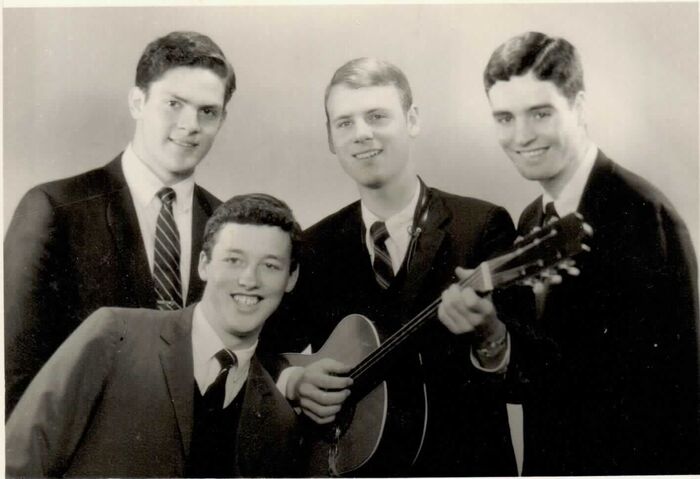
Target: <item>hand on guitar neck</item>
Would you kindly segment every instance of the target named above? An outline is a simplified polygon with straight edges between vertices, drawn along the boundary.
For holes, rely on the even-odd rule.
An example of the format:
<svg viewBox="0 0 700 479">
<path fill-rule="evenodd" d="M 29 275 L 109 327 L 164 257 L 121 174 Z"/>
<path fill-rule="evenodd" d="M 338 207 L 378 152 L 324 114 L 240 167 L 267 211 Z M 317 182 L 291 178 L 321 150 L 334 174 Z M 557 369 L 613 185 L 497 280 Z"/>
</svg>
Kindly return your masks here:
<svg viewBox="0 0 700 479">
<path fill-rule="evenodd" d="M 478 295 L 473 288 L 459 286 L 459 283 L 454 283 L 442 293 L 441 303 L 438 309 L 438 318 L 443 325 L 454 334 L 461 334 L 474 332 L 474 348 L 478 360 L 482 367 L 490 369 L 502 363 L 506 350 L 506 327 L 498 318 L 496 310 L 492 302 L 490 293 L 486 295 Z M 467 280 L 475 271 L 457 267 L 455 272 L 459 280 Z M 486 354 L 478 354 L 482 350 Z"/>
</svg>

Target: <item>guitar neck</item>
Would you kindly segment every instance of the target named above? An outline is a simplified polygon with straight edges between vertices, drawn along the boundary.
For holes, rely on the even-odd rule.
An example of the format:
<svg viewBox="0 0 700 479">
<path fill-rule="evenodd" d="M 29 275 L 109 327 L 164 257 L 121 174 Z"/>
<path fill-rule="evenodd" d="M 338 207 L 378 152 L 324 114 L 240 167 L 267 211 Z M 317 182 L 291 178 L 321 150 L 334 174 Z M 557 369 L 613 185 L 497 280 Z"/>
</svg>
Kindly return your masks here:
<svg viewBox="0 0 700 479">
<path fill-rule="evenodd" d="M 572 213 L 549 225 L 539 229 L 518 241 L 512 250 L 502 255 L 483 262 L 466 278 L 458 282 L 461 289 L 469 287 L 480 293 L 485 293 L 517 283 L 528 284 L 526 281 L 553 267 L 576 254 L 590 249 L 583 241 L 592 235 L 592 228 L 583 222 L 583 218 L 578 213 Z M 441 301 L 439 297 L 392 335 L 374 351 L 357 364 L 350 374 L 356 384 L 368 383 L 382 381 L 375 372 L 388 362 L 402 346 L 436 316 Z"/>
<path fill-rule="evenodd" d="M 418 332 L 436 316 L 441 301 L 439 297 L 431 303 L 417 315 L 405 324 L 387 339 L 374 351 L 353 368 L 349 375 L 354 381 L 355 389 L 362 389 L 360 385 L 365 381 L 377 381 L 380 379 L 371 375 L 392 358 L 398 350 L 411 339 L 415 337 Z M 492 286 L 492 279 L 488 263 L 484 262 L 468 277 L 458 283 L 461 288 L 471 287 L 477 291 L 489 291 Z"/>
</svg>

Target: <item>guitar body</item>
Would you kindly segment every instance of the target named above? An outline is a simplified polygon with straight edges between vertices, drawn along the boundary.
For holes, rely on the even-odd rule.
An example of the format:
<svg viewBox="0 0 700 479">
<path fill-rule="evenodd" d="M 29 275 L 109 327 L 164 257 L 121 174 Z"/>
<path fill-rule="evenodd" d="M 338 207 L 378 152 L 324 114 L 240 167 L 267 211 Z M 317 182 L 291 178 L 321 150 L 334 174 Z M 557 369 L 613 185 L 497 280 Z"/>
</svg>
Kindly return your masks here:
<svg viewBox="0 0 700 479">
<path fill-rule="evenodd" d="M 383 382 L 354 404 L 351 420 L 347 421 L 337 442 L 336 472 L 340 474 L 346 474 L 359 468 L 371 458 L 379 445 L 386 422 L 388 402 L 386 382 Z M 366 317 L 357 314 L 347 316 L 339 323 L 321 349 L 315 354 L 300 354 L 288 353 L 283 356 L 294 366 L 305 366 L 324 358 L 331 358 L 353 366 L 357 364 L 380 346 L 380 339 L 374 326 Z M 311 456 L 309 475 L 314 476 L 324 476 L 329 474 L 329 453 L 333 443 L 331 434 L 316 434 L 309 438 Z"/>
</svg>

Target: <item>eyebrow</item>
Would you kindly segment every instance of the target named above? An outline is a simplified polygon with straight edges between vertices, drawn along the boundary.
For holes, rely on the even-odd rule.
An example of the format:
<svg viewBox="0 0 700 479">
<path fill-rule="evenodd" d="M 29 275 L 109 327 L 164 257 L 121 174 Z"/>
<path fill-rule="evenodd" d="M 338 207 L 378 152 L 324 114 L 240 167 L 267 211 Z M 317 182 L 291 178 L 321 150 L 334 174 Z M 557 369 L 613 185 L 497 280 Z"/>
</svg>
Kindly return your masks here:
<svg viewBox="0 0 700 479">
<path fill-rule="evenodd" d="M 167 92 L 168 96 L 169 96 L 181 102 L 185 103 L 189 105 L 192 105 L 193 103 L 185 98 L 181 97 L 178 95 L 171 92 Z M 203 105 L 198 105 L 198 108 L 211 108 L 222 109 L 221 105 L 217 104 L 205 104 Z"/>
<path fill-rule="evenodd" d="M 528 112 L 537 110 L 550 108 L 554 108 L 554 106 L 550 103 L 542 103 L 544 104 L 540 104 L 532 106 L 527 109 Z M 511 111 L 507 110 L 497 110 L 492 112 L 492 115 L 495 116 L 512 115 L 513 114 Z"/>
</svg>

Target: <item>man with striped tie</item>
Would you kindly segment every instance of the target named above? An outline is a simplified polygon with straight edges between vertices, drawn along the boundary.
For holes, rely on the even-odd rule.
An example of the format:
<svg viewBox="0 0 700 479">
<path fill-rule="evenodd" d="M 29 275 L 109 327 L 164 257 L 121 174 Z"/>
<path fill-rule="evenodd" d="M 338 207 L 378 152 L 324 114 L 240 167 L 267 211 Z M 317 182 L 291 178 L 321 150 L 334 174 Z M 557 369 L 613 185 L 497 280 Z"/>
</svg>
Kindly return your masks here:
<svg viewBox="0 0 700 479">
<path fill-rule="evenodd" d="M 277 351 L 302 351 L 308 344 L 316 353 L 336 325 L 346 316 L 354 312 L 370 317 L 383 341 L 434 300 L 454 281 L 455 266 L 472 267 L 512 244 L 515 229 L 506 210 L 473 198 L 461 197 L 427 187 L 417 175 L 410 144 L 420 131 L 418 114 L 406 76 L 389 62 L 371 58 L 359 58 L 339 67 L 326 90 L 325 102 L 330 149 L 359 190 L 360 199 L 305 230 L 303 265 L 291 315 L 265 330 L 275 337 Z M 495 399 L 494 385 L 509 359 L 508 338 L 502 309 L 497 315 L 489 298 L 480 298 L 472 290 L 453 287 L 445 294 L 438 321 L 421 334 L 419 347 L 411 348 L 387 374 L 389 409 L 382 439 L 371 461 L 349 475 L 412 476 L 516 475 L 515 462 L 510 443 L 505 403 Z M 277 383 L 291 402 L 319 424 L 331 423 L 352 391 L 348 365 L 323 358 L 305 368 L 284 368 Z"/>
<path fill-rule="evenodd" d="M 286 203 L 265 194 L 237 196 L 219 206 L 207 223 L 197 273 L 206 284 L 201 301 L 178 311 L 103 307 L 88 317 L 54 354 L 32 382 L 8 420 L 6 431 L 8 477 L 286 477 L 298 475 L 304 454 L 296 414 L 260 364 L 255 353 L 261 328 L 285 295 L 294 287 L 298 273 L 297 257 L 300 229 Z"/>
<path fill-rule="evenodd" d="M 226 106 L 235 89 L 234 71 L 221 50 L 209 37 L 195 32 L 173 32 L 155 40 L 146 47 L 137 65 L 135 84 L 129 94 L 129 107 L 136 124 L 132 140 L 122 153 L 105 166 L 76 176 L 36 186 L 23 197 L 14 215 L 5 239 L 4 267 L 6 380 L 6 413 L 10 412 L 35 374 L 66 337 L 91 313 L 101 306 L 115 306 L 178 309 L 200 298 L 203 285 L 196 274 L 196 263 L 205 222 L 220 201 L 194 182 L 194 170 L 210 149 L 226 115 Z"/>
</svg>

